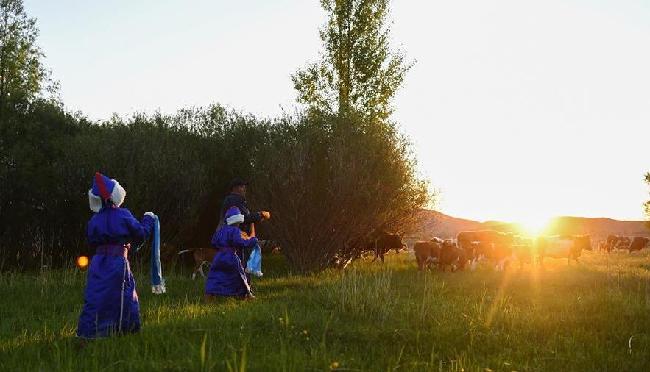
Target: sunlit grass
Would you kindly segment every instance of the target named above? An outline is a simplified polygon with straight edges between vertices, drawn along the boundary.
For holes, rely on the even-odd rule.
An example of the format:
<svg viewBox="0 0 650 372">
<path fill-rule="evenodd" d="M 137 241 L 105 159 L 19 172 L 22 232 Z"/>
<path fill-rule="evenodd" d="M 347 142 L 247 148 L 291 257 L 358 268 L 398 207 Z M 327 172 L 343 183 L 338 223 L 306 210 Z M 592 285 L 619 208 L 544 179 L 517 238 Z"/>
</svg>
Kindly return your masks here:
<svg viewBox="0 0 650 372">
<path fill-rule="evenodd" d="M 333 271 L 307 276 L 291 275 L 276 256 L 265 259 L 265 278 L 254 281 L 258 299 L 249 303 L 232 300 L 203 303 L 203 282 L 182 276 L 167 277 L 169 293 L 157 297 L 148 292 L 146 273 L 137 273 L 144 328 L 140 334 L 97 341 L 79 352 L 74 334 L 81 305 L 85 274 L 75 270 L 53 271 L 32 275 L 8 273 L 0 275 L 0 370 L 51 370 L 88 371 L 111 370 L 233 371 L 252 370 L 396 370 L 521 370 L 650 370 L 650 258 L 647 252 L 631 255 L 624 253 L 607 255 L 588 252 L 581 259 L 582 263 L 567 265 L 565 260 L 546 260 L 544 269 L 527 265 L 520 271 L 517 265 L 499 273 L 486 265 L 473 272 L 442 273 L 436 272 L 417 273 L 411 254 L 389 255 L 386 264 L 360 262 L 344 273 Z"/>
</svg>

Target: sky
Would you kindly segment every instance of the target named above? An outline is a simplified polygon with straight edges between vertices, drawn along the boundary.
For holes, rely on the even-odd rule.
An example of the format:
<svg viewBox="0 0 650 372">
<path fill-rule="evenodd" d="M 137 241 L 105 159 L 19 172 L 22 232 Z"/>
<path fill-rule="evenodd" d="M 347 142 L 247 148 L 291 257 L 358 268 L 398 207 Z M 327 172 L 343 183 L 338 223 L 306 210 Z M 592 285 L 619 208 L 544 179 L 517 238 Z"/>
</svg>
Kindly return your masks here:
<svg viewBox="0 0 650 372">
<path fill-rule="evenodd" d="M 548 0 L 542 1 L 502 0 L 426 1 L 392 1 L 392 42 L 415 63 L 395 101 L 395 119 L 412 142 L 420 173 L 438 193 L 437 209 L 450 215 L 479 220 L 505 220 L 537 226 L 551 216 L 564 215 L 642 220 L 642 202 L 650 197 L 642 175 L 650 170 L 647 147 L 650 137 L 650 0 Z M 158 110 L 169 114 L 183 107 L 218 103 L 263 117 L 273 117 L 297 107 L 290 75 L 310 61 L 316 61 L 321 46 L 317 31 L 326 20 L 317 0 L 184 0 L 94 1 L 68 0 L 25 0 L 26 11 L 38 20 L 39 44 L 46 55 L 46 64 L 61 84 L 61 97 L 69 110 L 79 110 L 92 119 Z"/>
</svg>

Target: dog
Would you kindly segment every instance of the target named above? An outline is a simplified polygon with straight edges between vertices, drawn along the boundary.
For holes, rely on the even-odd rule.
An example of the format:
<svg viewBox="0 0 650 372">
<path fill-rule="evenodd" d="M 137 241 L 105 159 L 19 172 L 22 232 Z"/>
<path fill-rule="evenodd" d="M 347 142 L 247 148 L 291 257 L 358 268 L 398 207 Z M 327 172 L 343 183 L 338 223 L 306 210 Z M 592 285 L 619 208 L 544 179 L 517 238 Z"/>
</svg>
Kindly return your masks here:
<svg viewBox="0 0 650 372">
<path fill-rule="evenodd" d="M 281 253 L 281 249 L 279 245 L 276 241 L 270 240 L 259 240 L 259 244 L 262 250 L 262 252 L 266 254 L 266 253 L 277 254 Z"/>
<path fill-rule="evenodd" d="M 186 253 L 191 253 L 194 261 L 195 267 L 192 273 L 192 279 L 196 278 L 197 274 L 204 278 L 206 278 L 203 268 L 206 264 L 209 266 L 213 260 L 218 250 L 214 248 L 193 248 L 191 249 L 182 250 L 178 252 L 179 256 Z M 264 253 L 269 252 L 273 254 L 280 254 L 281 249 L 277 242 L 270 240 L 260 240 L 259 245 Z"/>
<path fill-rule="evenodd" d="M 193 271 L 191 276 L 194 281 L 198 273 L 202 278 L 206 278 L 203 268 L 206 263 L 210 265 L 217 251 L 215 248 L 193 248 L 179 251 L 178 254 L 179 256 L 183 254 L 191 252 L 195 265 L 194 271 Z"/>
</svg>

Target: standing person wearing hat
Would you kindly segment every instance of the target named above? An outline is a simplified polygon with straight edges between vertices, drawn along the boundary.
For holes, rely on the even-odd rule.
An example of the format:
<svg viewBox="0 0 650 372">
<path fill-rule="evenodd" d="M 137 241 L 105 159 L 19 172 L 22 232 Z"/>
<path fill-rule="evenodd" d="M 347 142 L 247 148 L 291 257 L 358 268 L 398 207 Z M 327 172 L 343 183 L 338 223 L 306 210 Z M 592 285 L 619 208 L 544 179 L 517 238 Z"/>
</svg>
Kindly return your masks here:
<svg viewBox="0 0 650 372">
<path fill-rule="evenodd" d="M 92 339 L 106 337 L 116 334 L 132 333 L 140 331 L 139 303 L 133 275 L 127 258 L 131 243 L 139 244 L 151 234 L 154 224 L 153 212 L 147 212 L 139 222 L 128 209 L 120 207 L 126 197 L 126 191 L 115 179 L 111 179 L 97 172 L 94 178 L 92 187 L 88 193 L 90 208 L 94 213 L 87 225 L 87 236 L 89 245 L 97 250 L 88 268 L 87 283 L 84 294 L 84 305 L 79 320 L 77 336 L 83 339 Z"/>
<path fill-rule="evenodd" d="M 220 213 L 220 226 L 223 224 L 226 211 L 233 206 L 238 208 L 244 217 L 244 221 L 238 226 L 242 231 L 248 234 L 251 234 L 251 224 L 270 219 L 270 214 L 268 211 L 252 212 L 249 210 L 246 198 L 246 195 L 248 183 L 240 178 L 234 178 L 230 184 L 230 192 L 224 199 Z"/>
<path fill-rule="evenodd" d="M 269 211 L 252 212 L 249 210 L 246 198 L 246 195 L 248 183 L 240 178 L 234 178 L 230 184 L 230 192 L 224 199 L 220 214 L 220 227 L 224 220 L 225 212 L 233 206 L 238 208 L 244 217 L 244 221 L 239 226 L 240 230 L 250 236 L 254 223 L 255 223 L 270 219 L 271 216 Z M 245 262 L 248 258 L 248 251 L 245 256 Z"/>
<path fill-rule="evenodd" d="M 225 212 L 224 223 L 213 235 L 211 245 L 218 250 L 212 261 L 206 282 L 206 298 L 209 299 L 214 296 L 246 298 L 254 298 L 251 292 L 249 280 L 245 274 L 243 261 L 244 251 L 252 248 L 258 244 L 253 228 L 249 237 L 244 237 L 240 230 L 240 225 L 245 221 L 245 217 L 237 207 L 231 207 Z"/>
</svg>

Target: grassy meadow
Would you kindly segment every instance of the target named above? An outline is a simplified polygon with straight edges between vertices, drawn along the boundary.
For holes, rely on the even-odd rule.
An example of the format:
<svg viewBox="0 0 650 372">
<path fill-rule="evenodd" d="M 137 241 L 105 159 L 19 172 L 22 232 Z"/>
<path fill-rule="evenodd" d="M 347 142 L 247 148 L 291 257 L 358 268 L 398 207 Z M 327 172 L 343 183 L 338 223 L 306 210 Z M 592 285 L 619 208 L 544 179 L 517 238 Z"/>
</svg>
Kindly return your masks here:
<svg viewBox="0 0 650 372">
<path fill-rule="evenodd" d="M 229 300 L 207 304 L 202 301 L 203 280 L 189 280 L 187 273 L 167 276 L 168 294 L 160 296 L 151 295 L 146 274 L 135 271 L 139 290 L 143 328 L 139 334 L 99 340 L 80 350 L 74 336 L 86 274 L 75 269 L 50 271 L 39 274 L 0 273 L 0 369 L 4 371 L 112 371 L 213 371 L 308 371 L 312 370 L 369 371 L 409 370 L 476 371 L 650 371 L 650 254 L 646 251 L 638 254 L 616 253 L 608 255 L 588 252 L 580 264 L 567 266 L 566 260 L 547 260 L 545 268 L 526 266 L 521 270 L 516 265 L 502 273 L 484 265 L 473 272 L 417 272 L 412 254 L 388 255 L 386 264 L 359 262 L 344 272 L 327 272 L 307 277 L 288 274 L 280 256 L 265 257 L 265 277 L 254 281 L 257 297 L 254 301 Z"/>
</svg>

